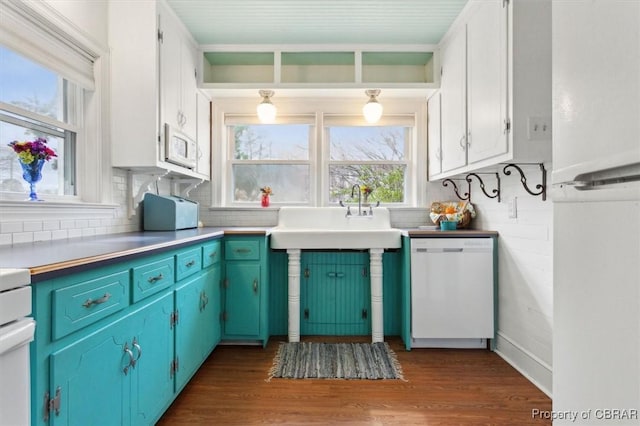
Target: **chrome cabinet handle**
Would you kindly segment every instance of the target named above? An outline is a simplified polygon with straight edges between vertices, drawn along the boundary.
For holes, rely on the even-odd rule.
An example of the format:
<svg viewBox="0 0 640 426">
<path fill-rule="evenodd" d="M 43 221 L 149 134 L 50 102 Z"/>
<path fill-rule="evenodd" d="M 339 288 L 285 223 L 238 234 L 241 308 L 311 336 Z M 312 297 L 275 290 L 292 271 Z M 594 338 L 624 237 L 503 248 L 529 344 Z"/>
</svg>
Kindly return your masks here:
<svg viewBox="0 0 640 426">
<path fill-rule="evenodd" d="M 253 284 L 253 289 L 254 293 L 258 294 L 258 280 L 256 279 L 254 279 Z"/>
<path fill-rule="evenodd" d="M 132 340 L 132 345 L 138 352 L 138 354 L 133 363 L 132 367 L 135 367 L 135 365 L 140 358 L 142 354 L 142 352 L 141 347 L 137 341 L 137 340 L 134 336 L 133 342 Z"/>
<path fill-rule="evenodd" d="M 129 348 L 127 343 L 125 343 L 124 350 L 124 352 L 128 354 L 129 356 L 129 364 L 124 367 L 123 370 L 124 374 L 127 375 L 129 368 L 135 365 L 135 359 L 133 353 Z"/>
<path fill-rule="evenodd" d="M 237 253 L 243 254 L 248 253 L 252 250 L 248 248 L 240 248 L 238 249 L 233 250 Z"/>
<path fill-rule="evenodd" d="M 196 262 L 194 261 L 196 260 L 192 260 L 185 264 L 186 267 L 190 267 L 194 266 Z"/>
<path fill-rule="evenodd" d="M 217 250 L 213 252 L 208 256 L 212 258 L 213 258 L 217 256 Z"/>
<path fill-rule="evenodd" d="M 149 283 L 153 284 L 157 282 L 158 281 L 162 280 L 164 278 L 162 273 L 159 274 L 159 275 L 152 277 L 151 276 L 148 280 Z"/>
<path fill-rule="evenodd" d="M 93 305 L 103 304 L 109 300 L 112 294 L 106 293 L 102 297 L 94 300 L 92 299 L 88 299 L 81 305 L 85 307 L 85 308 L 89 308 Z"/>
<path fill-rule="evenodd" d="M 465 144 L 466 135 L 464 135 L 460 138 L 459 143 L 459 144 L 462 150 L 465 150 L 466 148 L 466 142 Z"/>
</svg>

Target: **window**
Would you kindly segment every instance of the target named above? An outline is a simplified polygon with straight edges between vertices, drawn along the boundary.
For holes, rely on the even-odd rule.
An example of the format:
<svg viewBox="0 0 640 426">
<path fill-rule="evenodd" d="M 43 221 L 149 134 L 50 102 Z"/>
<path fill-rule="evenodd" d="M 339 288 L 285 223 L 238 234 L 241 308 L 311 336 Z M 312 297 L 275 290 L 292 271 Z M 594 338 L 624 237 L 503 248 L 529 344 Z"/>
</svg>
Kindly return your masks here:
<svg viewBox="0 0 640 426">
<path fill-rule="evenodd" d="M 329 152 L 328 181 L 329 203 L 336 203 L 342 200 L 350 200 L 354 185 L 359 185 L 369 202 L 405 203 L 408 164 L 406 154 L 410 139 L 411 128 L 399 125 L 367 126 L 349 126 L 337 125 L 326 127 L 325 134 Z"/>
<path fill-rule="evenodd" d="M 76 195 L 75 174 L 75 149 L 77 124 L 81 118 L 75 112 L 79 110 L 81 90 L 75 85 L 54 72 L 31 61 L 0 45 L 0 135 L 0 191 L 9 197 L 13 194 L 20 197 L 28 191 L 28 185 L 22 178 L 22 171 L 16 154 L 7 144 L 13 141 L 30 141 L 40 138 L 46 139 L 48 145 L 58 156 L 45 163 L 42 180 L 37 184 L 38 194 L 67 195 Z"/>
<path fill-rule="evenodd" d="M 320 112 L 299 116 L 279 115 L 277 124 L 260 124 L 254 114 L 225 113 L 225 138 L 227 143 L 218 165 L 225 171 L 221 175 L 224 190 L 220 205 L 259 207 L 260 187 L 269 186 L 273 190 L 272 205 L 336 205 L 341 201 L 353 203 L 352 188 L 357 184 L 369 203 L 379 202 L 388 207 L 415 205 L 416 177 L 415 163 L 416 113 L 410 112 L 388 116 L 375 125 L 366 124 L 363 117 Z M 308 105 L 296 102 L 292 104 L 291 109 L 310 109 Z M 340 103 L 336 103 L 336 110 L 344 106 Z M 333 104 L 327 103 L 326 109 L 331 109 Z"/>
<path fill-rule="evenodd" d="M 244 119 L 240 117 L 234 119 L 228 117 L 226 121 L 229 141 L 228 162 L 230 166 L 228 171 L 229 189 L 228 199 L 235 205 L 256 205 L 261 195 L 260 188 L 268 186 L 274 190 L 271 201 L 275 204 L 310 204 L 313 171 L 310 155 L 314 129 L 311 118 L 283 124 L 252 124 L 250 118 Z"/>
</svg>

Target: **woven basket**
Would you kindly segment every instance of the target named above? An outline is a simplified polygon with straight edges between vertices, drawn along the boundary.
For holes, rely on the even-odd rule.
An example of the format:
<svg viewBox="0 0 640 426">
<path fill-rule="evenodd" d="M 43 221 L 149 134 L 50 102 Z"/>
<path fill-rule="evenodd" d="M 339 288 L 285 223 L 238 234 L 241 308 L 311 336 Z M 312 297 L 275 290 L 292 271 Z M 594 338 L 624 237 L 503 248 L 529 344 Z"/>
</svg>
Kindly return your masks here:
<svg viewBox="0 0 640 426">
<path fill-rule="evenodd" d="M 458 217 L 457 229 L 465 229 L 469 226 L 473 217 L 475 217 L 475 211 L 473 207 L 469 202 L 446 201 L 444 202 L 434 202 L 431 206 L 430 218 L 435 225 L 439 226 L 442 220 L 449 220 L 444 212 L 447 207 L 455 206 Z"/>
</svg>

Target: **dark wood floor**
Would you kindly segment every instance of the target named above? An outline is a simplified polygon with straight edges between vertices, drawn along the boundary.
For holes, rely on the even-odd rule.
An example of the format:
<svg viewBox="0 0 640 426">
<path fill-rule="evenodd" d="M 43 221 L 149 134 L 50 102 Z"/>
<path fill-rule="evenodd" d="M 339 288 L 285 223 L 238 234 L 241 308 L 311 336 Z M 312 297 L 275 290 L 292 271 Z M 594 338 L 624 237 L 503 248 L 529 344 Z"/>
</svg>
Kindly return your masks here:
<svg viewBox="0 0 640 426">
<path fill-rule="evenodd" d="M 192 425 L 301 424 L 398 425 L 490 425 L 547 425 L 550 421 L 532 417 L 532 410 L 551 410 L 551 400 L 496 354 L 486 350 L 415 349 L 407 352 L 398 338 L 387 339 L 401 364 L 406 381 L 394 380 L 369 380 L 266 379 L 279 343 L 285 338 L 273 338 L 265 349 L 258 346 L 218 346 L 157 424 L 163 426 Z M 336 339 L 303 337 L 303 340 L 330 341 L 345 341 L 344 337 Z M 366 341 L 359 338 L 347 340 Z"/>
</svg>

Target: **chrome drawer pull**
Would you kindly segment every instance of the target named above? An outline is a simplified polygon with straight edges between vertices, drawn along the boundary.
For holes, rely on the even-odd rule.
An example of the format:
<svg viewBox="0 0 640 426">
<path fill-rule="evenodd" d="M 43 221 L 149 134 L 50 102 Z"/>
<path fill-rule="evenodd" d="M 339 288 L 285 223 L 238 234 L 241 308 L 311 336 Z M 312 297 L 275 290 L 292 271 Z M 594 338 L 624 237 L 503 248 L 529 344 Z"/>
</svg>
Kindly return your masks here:
<svg viewBox="0 0 640 426">
<path fill-rule="evenodd" d="M 88 299 L 81 305 L 85 307 L 85 308 L 89 308 L 93 305 L 103 304 L 109 300 L 112 294 L 106 293 L 105 292 L 104 296 L 96 300 Z"/>
<path fill-rule="evenodd" d="M 233 250 L 237 253 L 242 254 L 250 253 L 251 251 L 251 249 L 247 248 L 240 248 Z"/>
<path fill-rule="evenodd" d="M 194 266 L 196 262 L 195 260 L 192 260 L 184 265 L 187 267 L 191 267 Z"/>
<path fill-rule="evenodd" d="M 158 281 L 162 280 L 164 278 L 162 273 L 159 274 L 159 275 L 152 277 L 151 276 L 148 280 L 148 282 L 152 284 L 157 282 Z"/>
<path fill-rule="evenodd" d="M 217 251 L 215 251 L 209 254 L 211 255 L 208 255 L 212 258 L 216 257 L 217 255 Z"/>
</svg>

